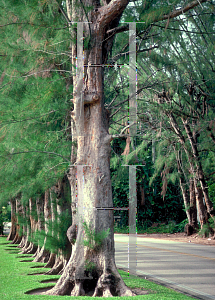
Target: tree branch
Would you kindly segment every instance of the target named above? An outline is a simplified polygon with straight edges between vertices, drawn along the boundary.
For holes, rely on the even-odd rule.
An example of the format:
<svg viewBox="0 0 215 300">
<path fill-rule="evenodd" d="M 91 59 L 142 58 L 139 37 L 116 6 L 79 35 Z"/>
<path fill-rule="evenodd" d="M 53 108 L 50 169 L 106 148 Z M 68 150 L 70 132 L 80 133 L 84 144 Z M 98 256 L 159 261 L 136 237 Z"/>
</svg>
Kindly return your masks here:
<svg viewBox="0 0 215 300">
<path fill-rule="evenodd" d="M 197 6 L 201 4 L 202 3 L 208 2 L 208 0 L 197 0 L 193 1 L 187 4 L 188 5 L 180 9 L 178 9 L 166 15 L 161 16 L 161 17 L 156 20 L 153 21 L 155 22 L 171 19 L 176 17 L 182 14 L 183 14 L 191 9 L 192 9 Z"/>
<path fill-rule="evenodd" d="M 43 151 L 35 150 L 31 150 L 29 151 L 23 151 L 12 153 L 7 154 L 3 155 L 0 155 L 0 157 L 10 156 L 19 154 L 28 153 L 34 153 L 32 152 L 41 153 L 50 154 L 55 155 L 61 157 L 66 161 L 70 163 L 70 160 L 69 160 L 63 156 L 57 153 L 53 152 Z"/>
<path fill-rule="evenodd" d="M 129 26 L 127 25 L 123 26 L 122 26 L 111 29 L 107 31 L 107 34 L 114 34 L 122 32 L 127 31 L 129 30 Z"/>
<path fill-rule="evenodd" d="M 128 128 L 134 125 L 135 123 L 136 125 L 136 122 L 132 122 L 132 123 L 126 126 L 121 130 L 120 134 L 112 135 L 112 139 L 115 138 L 126 137 L 130 135 L 127 134 L 123 134 L 124 131 Z"/>
<path fill-rule="evenodd" d="M 98 20 L 101 25 L 103 28 L 108 25 L 108 24 L 119 16 L 120 16 L 128 4 L 129 2 L 129 0 L 113 0 L 107 5 L 105 5 L 101 7 L 98 9 L 101 14 L 100 19 Z"/>
</svg>

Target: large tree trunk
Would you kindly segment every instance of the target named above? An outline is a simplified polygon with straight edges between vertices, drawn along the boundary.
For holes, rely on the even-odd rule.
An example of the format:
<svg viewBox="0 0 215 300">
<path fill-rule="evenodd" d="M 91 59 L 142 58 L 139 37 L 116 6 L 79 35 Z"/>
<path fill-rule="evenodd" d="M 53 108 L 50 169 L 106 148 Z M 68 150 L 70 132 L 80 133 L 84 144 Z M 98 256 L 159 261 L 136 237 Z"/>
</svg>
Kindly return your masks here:
<svg viewBox="0 0 215 300">
<path fill-rule="evenodd" d="M 90 64 L 88 68 L 85 67 L 85 85 L 83 94 L 82 92 L 82 78 L 83 70 L 80 68 L 78 81 L 75 77 L 73 81 L 76 87 L 73 100 L 74 104 L 74 109 L 72 113 L 72 117 L 76 125 L 77 133 L 77 159 L 78 203 L 77 214 L 78 230 L 76 242 L 73 248 L 71 257 L 61 277 L 58 281 L 55 287 L 45 293 L 51 295 L 63 295 L 71 292 L 72 296 L 84 295 L 91 290 L 93 291 L 93 296 L 101 296 L 105 297 L 113 295 L 128 296 L 133 296 L 132 292 L 124 283 L 116 268 L 115 261 L 115 257 L 113 223 L 114 223 L 113 212 L 112 192 L 110 174 L 110 153 L 111 151 L 110 142 L 112 138 L 108 132 L 108 124 L 107 115 L 104 106 L 104 91 L 103 87 L 104 71 L 101 65 L 104 64 L 107 58 L 106 48 L 103 42 L 106 37 L 105 32 L 112 26 L 118 26 L 119 18 L 129 1 L 124 1 L 112 1 L 110 4 L 103 7 L 98 7 L 94 2 L 88 1 L 87 5 L 95 5 L 96 9 L 89 14 L 90 28 L 89 33 L 89 24 L 84 24 L 84 32 L 91 35 L 91 48 L 85 51 L 86 55 L 84 60 L 84 64 Z M 78 15 L 77 11 L 73 16 L 72 20 L 87 21 L 86 17 L 81 20 L 80 15 L 85 17 L 84 10 Z M 70 2 L 67 1 L 69 16 L 72 16 Z M 78 59 L 82 60 L 82 50 L 78 55 Z M 84 104 L 82 110 L 82 96 Z M 74 47 L 72 57 L 74 57 Z"/>
<path fill-rule="evenodd" d="M 11 227 L 10 232 L 7 238 L 7 240 L 13 240 L 15 238 L 16 232 L 16 213 L 15 215 L 16 211 L 15 204 L 16 203 L 14 198 L 13 197 L 10 201 L 11 207 Z"/>
</svg>

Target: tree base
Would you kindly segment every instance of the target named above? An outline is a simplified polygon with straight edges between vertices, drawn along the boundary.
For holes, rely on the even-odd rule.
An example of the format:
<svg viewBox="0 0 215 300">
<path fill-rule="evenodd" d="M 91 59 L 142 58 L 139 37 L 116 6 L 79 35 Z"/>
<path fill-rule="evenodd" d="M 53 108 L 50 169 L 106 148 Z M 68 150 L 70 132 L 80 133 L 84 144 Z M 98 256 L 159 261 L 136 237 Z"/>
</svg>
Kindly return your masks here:
<svg viewBox="0 0 215 300">
<path fill-rule="evenodd" d="M 49 260 L 45 266 L 43 267 L 46 268 L 52 268 L 54 266 L 56 257 L 56 254 L 52 253 L 51 252 L 49 259 Z"/>
<path fill-rule="evenodd" d="M 44 295 L 61 295 L 82 296 L 86 295 L 94 297 L 104 297 L 104 298 L 116 296 L 137 296 L 130 288 L 126 286 L 118 272 L 115 266 L 111 271 L 110 269 L 105 271 L 99 275 L 100 271 L 96 272 L 95 270 L 91 272 L 87 271 L 84 272 L 84 278 L 77 278 L 76 269 L 70 276 L 71 265 L 69 262 L 62 275 L 58 281 L 55 287 L 46 292 L 42 293 Z"/>
</svg>

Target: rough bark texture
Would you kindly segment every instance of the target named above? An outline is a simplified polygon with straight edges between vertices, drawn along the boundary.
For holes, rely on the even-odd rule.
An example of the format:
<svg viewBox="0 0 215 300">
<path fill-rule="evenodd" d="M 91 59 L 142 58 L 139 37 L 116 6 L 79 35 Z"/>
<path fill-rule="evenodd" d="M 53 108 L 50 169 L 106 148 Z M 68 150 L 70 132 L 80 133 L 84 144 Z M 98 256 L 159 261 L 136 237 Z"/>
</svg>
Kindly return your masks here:
<svg viewBox="0 0 215 300">
<path fill-rule="evenodd" d="M 52 268 L 54 266 L 56 257 L 56 254 L 52 253 L 51 252 L 49 259 L 47 263 L 44 267 L 45 268 Z"/>
<path fill-rule="evenodd" d="M 105 209 L 97 209 L 104 207 L 109 208 L 113 208 L 110 174 L 110 142 L 112 138 L 108 132 L 108 124 L 107 115 L 104 106 L 104 84 L 103 80 L 104 76 L 102 67 L 98 66 L 104 64 L 107 60 L 108 52 L 112 45 L 113 40 L 106 43 L 102 41 L 107 37 L 106 33 L 112 26 L 117 27 L 121 15 L 128 3 L 128 0 L 116 0 L 100 8 L 99 2 L 85 1 L 84 5 L 92 5 L 96 8 L 88 15 L 91 24 L 84 24 L 84 33 L 91 36 L 90 49 L 85 50 L 85 55 L 84 64 L 89 64 L 85 69 L 85 75 L 83 96 L 84 108 L 83 112 L 84 118 L 84 123 L 81 122 L 80 113 L 82 104 L 80 87 L 82 78 L 77 81 L 75 77 L 73 81 L 76 87 L 73 99 L 74 109 L 72 113 L 72 117 L 76 125 L 77 133 L 77 165 L 85 165 L 83 178 L 81 167 L 77 169 L 78 192 L 77 215 L 78 230 L 76 242 L 73 247 L 71 257 L 61 277 L 54 288 L 45 293 L 51 295 L 58 295 L 71 294 L 73 296 L 83 295 L 92 290 L 94 296 L 100 296 L 107 297 L 112 295 L 129 296 L 133 295 L 132 291 L 125 285 L 115 266 L 114 251 L 113 220 L 113 210 Z M 67 1 L 68 14 L 73 20 L 82 21 L 87 21 L 84 11 L 77 11 L 73 15 L 71 2 Z M 101 239 L 99 244 L 95 238 L 103 231 L 109 234 Z M 89 239 L 88 230 L 91 231 L 93 238 Z M 72 54 L 73 58 L 76 50 L 73 46 Z M 83 222 L 85 222 L 85 230 L 83 227 Z M 84 240 L 86 244 L 83 245 Z"/>
</svg>

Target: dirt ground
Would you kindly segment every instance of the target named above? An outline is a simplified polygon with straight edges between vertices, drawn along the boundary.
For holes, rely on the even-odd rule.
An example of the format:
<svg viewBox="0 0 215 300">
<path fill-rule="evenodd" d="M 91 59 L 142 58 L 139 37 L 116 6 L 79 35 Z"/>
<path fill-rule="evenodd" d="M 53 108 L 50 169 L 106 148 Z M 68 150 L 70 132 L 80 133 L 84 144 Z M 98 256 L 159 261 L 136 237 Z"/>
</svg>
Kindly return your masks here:
<svg viewBox="0 0 215 300">
<path fill-rule="evenodd" d="M 160 234 L 156 233 L 158 234 L 138 234 L 138 236 L 141 236 L 149 238 L 160 239 L 174 241 L 189 243 L 192 243 L 206 245 L 211 245 L 215 246 L 215 237 L 203 238 L 198 235 L 199 234 L 194 234 L 190 236 L 188 236 L 184 233 L 165 234 Z"/>
</svg>

